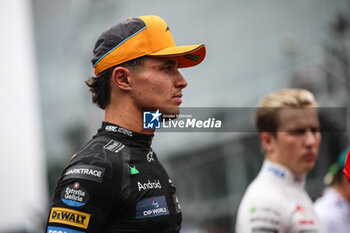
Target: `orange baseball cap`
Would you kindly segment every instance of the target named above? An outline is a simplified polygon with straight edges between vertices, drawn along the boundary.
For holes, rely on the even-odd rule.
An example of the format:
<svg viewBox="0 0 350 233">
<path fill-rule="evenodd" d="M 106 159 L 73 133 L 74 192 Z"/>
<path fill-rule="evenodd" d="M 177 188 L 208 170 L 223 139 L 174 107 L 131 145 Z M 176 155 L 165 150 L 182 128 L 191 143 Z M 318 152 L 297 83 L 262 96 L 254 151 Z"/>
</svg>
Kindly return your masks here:
<svg viewBox="0 0 350 233">
<path fill-rule="evenodd" d="M 103 32 L 96 42 L 93 52 L 93 57 L 92 62 L 96 76 L 107 69 L 120 64 L 145 55 L 159 57 L 177 57 L 179 64 L 179 68 L 191 67 L 197 65 L 203 61 L 206 53 L 205 45 L 203 44 L 182 46 L 176 46 L 169 28 L 165 21 L 161 17 L 149 15 L 150 16 L 142 16 L 135 18 L 129 18 L 119 23 L 115 26 Z"/>
</svg>

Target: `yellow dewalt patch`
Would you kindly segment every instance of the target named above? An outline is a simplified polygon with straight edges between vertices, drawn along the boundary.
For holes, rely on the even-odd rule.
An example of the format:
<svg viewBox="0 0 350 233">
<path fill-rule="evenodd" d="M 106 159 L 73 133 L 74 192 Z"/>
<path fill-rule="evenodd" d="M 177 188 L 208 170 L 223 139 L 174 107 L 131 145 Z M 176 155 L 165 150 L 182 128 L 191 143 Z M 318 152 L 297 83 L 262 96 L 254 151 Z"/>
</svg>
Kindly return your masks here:
<svg viewBox="0 0 350 233">
<path fill-rule="evenodd" d="M 64 224 L 78 227 L 82 228 L 87 229 L 91 215 L 87 213 L 86 213 L 65 208 L 52 207 L 50 215 L 49 222 L 56 223 L 60 223 Z"/>
</svg>

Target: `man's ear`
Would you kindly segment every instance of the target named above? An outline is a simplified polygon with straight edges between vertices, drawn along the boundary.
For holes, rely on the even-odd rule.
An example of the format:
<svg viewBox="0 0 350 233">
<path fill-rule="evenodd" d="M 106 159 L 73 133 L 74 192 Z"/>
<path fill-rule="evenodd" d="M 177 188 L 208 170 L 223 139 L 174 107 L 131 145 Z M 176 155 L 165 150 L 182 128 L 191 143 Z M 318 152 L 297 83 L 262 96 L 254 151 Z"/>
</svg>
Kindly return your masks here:
<svg viewBox="0 0 350 233">
<path fill-rule="evenodd" d="M 124 67 L 117 67 L 113 70 L 112 77 L 112 83 L 120 89 L 123 90 L 130 90 L 131 88 L 129 81 L 130 70 Z"/>
<path fill-rule="evenodd" d="M 274 134 L 271 132 L 261 132 L 259 135 L 259 136 L 263 150 L 268 154 L 274 152 L 274 146 L 273 146 L 275 138 Z"/>
</svg>

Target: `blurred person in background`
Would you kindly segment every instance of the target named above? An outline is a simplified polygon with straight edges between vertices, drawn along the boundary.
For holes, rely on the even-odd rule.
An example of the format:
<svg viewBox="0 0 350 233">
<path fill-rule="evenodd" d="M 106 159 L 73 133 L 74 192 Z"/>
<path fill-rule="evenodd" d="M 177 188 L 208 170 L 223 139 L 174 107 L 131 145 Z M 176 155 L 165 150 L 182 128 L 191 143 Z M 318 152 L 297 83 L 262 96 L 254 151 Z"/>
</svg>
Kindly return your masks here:
<svg viewBox="0 0 350 233">
<path fill-rule="evenodd" d="M 338 158 L 336 163 L 332 164 L 329 169 L 328 173 L 325 177 L 325 183 L 331 187 L 326 189 L 324 195 L 316 200 L 314 206 L 316 213 L 323 222 L 327 228 L 328 232 L 341 233 L 348 233 L 350 230 L 350 183 L 347 179 L 343 172 L 346 156 L 349 148 L 341 153 Z"/>
<path fill-rule="evenodd" d="M 155 129 L 144 127 L 143 122 L 144 109 L 151 111 L 153 120 L 159 119 L 159 114 L 179 114 L 179 106 L 182 102 L 182 89 L 187 86 L 187 82 L 179 72 L 178 68 L 191 67 L 199 64 L 205 58 L 205 48 L 204 44 L 184 46 L 176 46 L 169 27 L 164 20 L 156 16 L 143 16 L 123 21 L 102 33 L 94 46 L 92 62 L 96 76 L 91 78 L 86 82 L 92 93 L 92 101 L 105 111 L 104 121 L 97 133 L 82 149 L 73 156 L 64 170 L 55 190 L 47 223 L 47 233 L 54 232 L 80 233 L 85 232 L 97 233 L 112 232 L 116 233 L 131 232 L 145 232 L 178 233 L 181 227 L 182 216 L 174 185 L 151 147 L 152 140 Z"/>
<path fill-rule="evenodd" d="M 345 161 L 343 172 L 349 181 L 350 181 L 350 150 L 349 148 L 348 154 Z"/>
<path fill-rule="evenodd" d="M 236 223 L 236 233 L 257 233 L 261 232 L 282 233 L 316 232 L 321 233 L 326 232 L 322 223 L 317 217 L 313 209 L 313 203 L 305 189 L 306 174 L 314 167 L 318 152 L 321 139 L 320 128 L 316 106 L 316 102 L 312 93 L 303 89 L 284 89 L 268 95 L 261 100 L 256 116 L 256 124 L 265 158 L 261 169 L 258 175 L 248 187 L 239 206 Z"/>
</svg>

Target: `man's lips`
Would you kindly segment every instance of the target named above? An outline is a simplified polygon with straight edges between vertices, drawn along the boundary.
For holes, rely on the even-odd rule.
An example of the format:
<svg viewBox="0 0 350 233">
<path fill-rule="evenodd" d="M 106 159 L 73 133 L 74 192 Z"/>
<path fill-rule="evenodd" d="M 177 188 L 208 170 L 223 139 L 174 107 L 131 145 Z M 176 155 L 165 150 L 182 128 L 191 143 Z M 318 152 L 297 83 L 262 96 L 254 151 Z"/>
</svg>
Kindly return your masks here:
<svg viewBox="0 0 350 233">
<path fill-rule="evenodd" d="M 182 103 L 182 96 L 184 96 L 180 93 L 180 94 L 175 95 L 174 94 L 173 99 L 180 104 Z"/>
<path fill-rule="evenodd" d="M 305 153 L 303 157 L 307 160 L 314 160 L 318 157 L 317 156 L 315 153 L 311 152 L 307 152 L 306 155 Z"/>
</svg>

